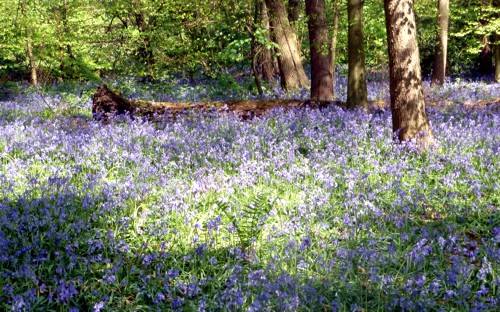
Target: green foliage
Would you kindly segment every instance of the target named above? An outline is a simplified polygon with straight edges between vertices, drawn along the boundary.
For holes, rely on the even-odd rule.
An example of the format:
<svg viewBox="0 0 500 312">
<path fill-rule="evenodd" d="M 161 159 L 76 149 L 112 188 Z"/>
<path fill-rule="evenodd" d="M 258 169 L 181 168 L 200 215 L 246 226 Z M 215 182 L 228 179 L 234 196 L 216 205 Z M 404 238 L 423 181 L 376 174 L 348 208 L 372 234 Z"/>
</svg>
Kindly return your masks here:
<svg viewBox="0 0 500 312">
<path fill-rule="evenodd" d="M 212 1 L 197 0 L 189 2 L 182 0 L 163 1 L 149 0 L 134 1 L 130 0 L 103 1 L 89 0 L 3 0 L 0 11 L 0 80 L 12 79 L 17 80 L 28 79 L 30 66 L 26 49 L 27 38 L 31 41 L 38 75 L 42 81 L 67 80 L 96 80 L 105 76 L 128 75 L 163 78 L 180 72 L 188 77 L 198 72 L 212 77 L 237 65 L 250 66 L 250 36 L 245 24 L 246 15 L 254 11 L 253 5 L 260 3 L 230 0 Z M 457 74 L 474 68 L 480 44 L 480 37 L 499 32 L 499 9 L 491 6 L 480 7 L 480 3 L 467 1 L 452 1 L 450 8 L 449 73 Z M 364 2 L 364 22 L 366 62 L 368 67 L 377 67 L 387 63 L 385 24 L 382 0 Z M 424 74 L 431 71 L 436 35 L 436 2 L 431 0 L 415 1 L 420 50 Z M 327 14 L 331 26 L 334 5 L 340 6 L 340 20 L 337 50 L 337 64 L 347 64 L 347 18 L 345 0 L 327 0 Z M 302 47 L 303 58 L 308 59 L 308 38 L 305 14 L 300 14 L 299 19 L 295 24 Z M 277 48 L 276 44 L 268 40 L 267 31 L 261 26 L 256 26 L 254 35 L 257 42 L 266 49 Z"/>
<path fill-rule="evenodd" d="M 248 254 L 259 239 L 269 216 L 270 211 L 272 210 L 277 198 L 273 198 L 270 194 L 262 193 L 256 192 L 258 193 L 252 193 L 249 199 L 249 203 L 242 206 L 234 205 L 226 202 L 220 201 L 217 202 L 217 210 L 226 215 L 234 227 L 240 242 L 240 246 L 244 252 Z"/>
<path fill-rule="evenodd" d="M 249 38 L 245 38 L 243 39 L 237 40 L 230 43 L 228 45 L 221 53 L 222 60 L 228 62 L 228 63 L 233 62 L 241 62 L 245 60 L 245 54 L 244 52 L 249 49 L 251 39 Z"/>
<path fill-rule="evenodd" d="M 363 9 L 364 19 L 365 50 L 366 66 L 371 67 L 378 66 L 382 64 L 388 63 L 388 59 L 386 45 L 387 41 L 386 36 L 385 18 L 384 14 L 380 14 L 383 12 L 383 1 L 366 1 Z"/>
</svg>

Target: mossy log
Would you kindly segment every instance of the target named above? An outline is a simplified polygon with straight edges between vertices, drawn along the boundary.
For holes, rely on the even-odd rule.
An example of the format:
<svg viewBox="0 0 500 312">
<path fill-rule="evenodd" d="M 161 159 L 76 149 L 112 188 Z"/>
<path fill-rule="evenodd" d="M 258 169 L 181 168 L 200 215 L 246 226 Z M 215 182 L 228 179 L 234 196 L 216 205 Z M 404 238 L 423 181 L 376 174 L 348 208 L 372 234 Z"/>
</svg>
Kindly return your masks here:
<svg viewBox="0 0 500 312">
<path fill-rule="evenodd" d="M 116 115 L 129 114 L 133 118 L 136 116 L 152 119 L 168 117 L 169 118 L 174 117 L 180 114 L 185 114 L 190 112 L 213 113 L 221 113 L 232 112 L 243 119 L 248 119 L 261 116 L 271 109 L 280 107 L 285 109 L 289 109 L 307 107 L 315 109 L 324 108 L 330 105 L 335 105 L 344 108 L 346 107 L 345 103 L 340 101 L 329 101 L 313 102 L 309 100 L 235 100 L 203 102 L 157 102 L 138 100 L 130 100 L 111 90 L 104 84 L 98 87 L 93 97 L 93 106 L 92 111 L 94 119 L 99 120 L 108 120 L 108 118 Z"/>
</svg>

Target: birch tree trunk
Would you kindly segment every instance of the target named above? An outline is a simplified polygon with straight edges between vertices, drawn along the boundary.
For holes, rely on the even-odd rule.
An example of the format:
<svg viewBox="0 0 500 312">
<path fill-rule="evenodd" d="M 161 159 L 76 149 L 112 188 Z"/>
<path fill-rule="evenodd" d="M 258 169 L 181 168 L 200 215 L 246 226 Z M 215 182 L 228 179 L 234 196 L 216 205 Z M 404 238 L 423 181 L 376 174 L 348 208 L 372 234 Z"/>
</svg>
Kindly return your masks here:
<svg viewBox="0 0 500 312">
<path fill-rule="evenodd" d="M 384 0 L 384 7 L 386 23 L 389 56 L 390 88 L 391 107 L 394 138 L 400 142 L 414 141 L 419 147 L 425 149 L 433 145 L 434 139 L 426 112 L 422 84 L 419 52 L 417 40 L 417 33 L 415 21 L 413 0 Z"/>
</svg>

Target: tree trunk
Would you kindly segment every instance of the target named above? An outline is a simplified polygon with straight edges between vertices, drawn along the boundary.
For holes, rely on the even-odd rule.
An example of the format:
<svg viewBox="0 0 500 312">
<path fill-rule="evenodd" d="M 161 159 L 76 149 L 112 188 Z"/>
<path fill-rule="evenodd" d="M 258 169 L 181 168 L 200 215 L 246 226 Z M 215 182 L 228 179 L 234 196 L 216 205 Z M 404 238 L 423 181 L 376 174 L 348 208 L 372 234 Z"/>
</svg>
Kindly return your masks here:
<svg viewBox="0 0 500 312">
<path fill-rule="evenodd" d="M 137 13 L 135 17 L 136 19 L 137 26 L 139 30 L 144 36 L 144 43 L 138 49 L 138 57 L 141 61 L 141 62 L 147 66 L 148 70 L 150 69 L 150 66 L 154 64 L 154 58 L 153 51 L 151 45 L 151 38 L 148 32 L 148 27 L 145 21 L 143 13 Z"/>
<path fill-rule="evenodd" d="M 333 100 L 333 78 L 331 62 L 331 44 L 329 36 L 329 30 L 326 18 L 326 9 L 324 0 L 306 0 L 306 12 L 308 16 L 308 23 L 310 46 L 311 70 L 311 100 L 328 101 Z"/>
<path fill-rule="evenodd" d="M 449 12 L 449 0 L 438 0 L 438 8 L 437 19 L 438 31 L 436 44 L 434 58 L 434 68 L 432 74 L 431 80 L 431 84 L 444 85 L 446 75 L 447 53 L 448 30 Z"/>
<path fill-rule="evenodd" d="M 275 74 L 279 72 L 279 71 L 275 69 L 273 58 L 273 48 L 269 48 L 263 47 L 263 51 L 260 55 L 260 62 L 259 62 L 261 66 L 262 74 L 263 79 L 267 82 L 273 82 Z M 267 7 L 265 1 L 262 1 L 261 13 L 261 17 L 262 25 L 266 31 L 265 35 L 266 41 L 271 41 L 271 37 L 270 35 L 271 31 L 269 17 Z"/>
<path fill-rule="evenodd" d="M 394 138 L 400 142 L 414 141 L 419 147 L 424 149 L 433 145 L 434 139 L 426 112 L 422 84 L 419 52 L 417 38 L 413 0 L 384 0 L 384 7 L 386 23 L 389 56 L 390 88 L 391 107 Z"/>
<path fill-rule="evenodd" d="M 36 64 L 33 52 L 31 41 L 31 39 L 29 35 L 28 34 L 26 39 L 27 49 L 27 54 L 30 66 L 30 75 L 32 84 L 36 86 L 38 85 L 37 71 Z"/>
<path fill-rule="evenodd" d="M 333 86 L 333 90 L 335 90 L 336 80 L 336 53 L 338 38 L 338 28 L 339 22 L 340 8 L 340 4 L 338 0 L 337 1 L 333 1 L 333 10 L 334 14 L 333 19 L 333 30 L 332 34 L 331 55 L 332 76 Z"/>
<path fill-rule="evenodd" d="M 495 76 L 494 78 L 497 83 L 500 83 L 500 34 L 495 34 L 495 44 L 494 49 L 495 69 Z"/>
<path fill-rule="evenodd" d="M 487 75 L 491 74 L 492 70 L 492 66 L 493 58 L 492 51 L 489 42 L 489 36 L 487 35 L 482 35 L 481 42 L 482 42 L 482 46 L 481 51 L 479 57 L 479 71 L 481 75 Z"/>
<path fill-rule="evenodd" d="M 258 43 L 255 34 L 256 26 L 259 22 L 259 5 L 258 0 L 254 0 L 254 8 L 253 20 L 251 19 L 249 9 L 246 13 L 245 19 L 247 31 L 248 31 L 251 38 L 251 65 L 254 78 L 259 95 L 261 96 L 263 95 L 263 91 L 259 75 L 258 68 L 258 62 L 257 58 L 258 52 Z"/>
<path fill-rule="evenodd" d="M 367 97 L 367 92 L 365 66 L 364 44 L 363 23 L 363 0 L 348 0 L 348 92 L 347 99 L 348 107 L 351 108 L 358 106 L 368 110 Z"/>
<path fill-rule="evenodd" d="M 290 91 L 296 89 L 305 88 L 309 88 L 309 82 L 303 67 L 299 52 L 295 34 L 293 32 L 287 17 L 287 12 L 283 0 L 265 0 L 269 10 L 270 22 L 276 42 L 280 49 L 278 58 L 278 62 L 280 71 L 281 83 L 282 88 L 286 91 Z"/>
</svg>

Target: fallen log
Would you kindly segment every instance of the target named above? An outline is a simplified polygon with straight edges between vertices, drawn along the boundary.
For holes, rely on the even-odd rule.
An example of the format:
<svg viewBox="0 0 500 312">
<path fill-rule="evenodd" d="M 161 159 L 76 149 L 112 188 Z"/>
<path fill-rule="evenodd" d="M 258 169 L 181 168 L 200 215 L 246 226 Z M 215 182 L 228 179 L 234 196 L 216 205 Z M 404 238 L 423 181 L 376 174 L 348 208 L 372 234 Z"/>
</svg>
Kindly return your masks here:
<svg viewBox="0 0 500 312">
<path fill-rule="evenodd" d="M 157 102 L 138 100 L 130 100 L 109 89 L 106 84 L 99 86 L 93 96 L 93 104 L 92 113 L 95 120 L 107 121 L 112 116 L 128 114 L 134 119 L 134 116 L 145 117 L 151 120 L 160 117 L 172 117 L 189 112 L 214 113 L 232 112 L 244 120 L 261 116 L 271 109 L 280 107 L 285 109 L 289 109 L 307 107 L 315 109 L 324 108 L 330 105 L 334 105 L 345 108 L 346 104 L 340 101 L 322 101 L 300 100 L 291 99 L 287 100 L 237 100 L 202 102 Z"/>
<path fill-rule="evenodd" d="M 130 100 L 109 89 L 106 84 L 99 86 L 93 96 L 93 104 L 92 113 L 95 120 L 107 121 L 110 117 L 118 115 L 129 114 L 132 118 L 139 117 L 144 117 L 150 120 L 155 120 L 161 118 L 174 118 L 180 114 L 185 114 L 190 112 L 207 113 L 211 114 L 216 113 L 232 112 L 244 120 L 262 116 L 268 111 L 274 108 L 292 109 L 308 107 L 314 109 L 318 109 L 333 105 L 343 108 L 347 107 L 345 102 L 337 101 L 319 101 L 288 99 L 289 100 L 236 100 L 201 102 L 160 102 L 137 100 Z M 462 104 L 465 108 L 476 109 L 486 108 L 487 109 L 495 110 L 500 108 L 500 98 L 490 101 L 479 101 L 456 103 L 454 104 Z M 371 112 L 380 112 L 390 109 L 389 103 L 381 100 L 369 101 L 369 107 Z M 440 103 L 428 103 L 429 106 L 440 106 Z"/>
</svg>

